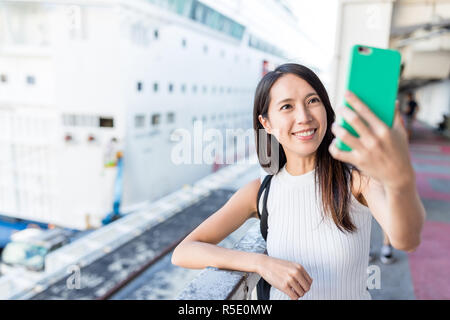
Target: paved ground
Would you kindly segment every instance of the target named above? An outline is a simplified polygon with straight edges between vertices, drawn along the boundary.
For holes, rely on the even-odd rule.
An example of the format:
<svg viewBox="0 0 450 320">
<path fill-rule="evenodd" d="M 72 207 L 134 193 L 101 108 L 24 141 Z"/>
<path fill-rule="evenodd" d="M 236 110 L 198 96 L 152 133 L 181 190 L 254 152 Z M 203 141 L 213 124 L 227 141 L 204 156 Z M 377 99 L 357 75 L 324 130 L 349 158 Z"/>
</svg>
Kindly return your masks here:
<svg viewBox="0 0 450 320">
<path fill-rule="evenodd" d="M 422 243 L 414 253 L 406 253 L 395 249 L 396 262 L 390 265 L 383 265 L 378 259 L 372 263 L 381 267 L 381 289 L 370 291 L 373 299 L 450 299 L 450 281 L 448 275 L 450 267 L 450 140 L 436 134 L 424 125 L 417 123 L 414 128 L 410 149 L 411 157 L 416 173 L 418 190 L 427 213 L 427 217 L 422 236 Z M 372 247 L 378 255 L 382 242 L 382 234 L 379 226 L 373 219 L 372 236 Z"/>
</svg>

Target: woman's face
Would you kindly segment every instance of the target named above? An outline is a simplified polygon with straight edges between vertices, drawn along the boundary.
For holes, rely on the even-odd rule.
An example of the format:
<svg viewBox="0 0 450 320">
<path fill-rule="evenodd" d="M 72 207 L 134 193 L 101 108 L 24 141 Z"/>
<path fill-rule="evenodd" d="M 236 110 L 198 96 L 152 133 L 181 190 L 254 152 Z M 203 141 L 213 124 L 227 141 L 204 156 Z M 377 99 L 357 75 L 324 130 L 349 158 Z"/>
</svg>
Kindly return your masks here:
<svg viewBox="0 0 450 320">
<path fill-rule="evenodd" d="M 267 119 L 259 115 L 259 120 L 269 134 L 274 135 L 282 146 L 287 156 L 290 154 L 303 157 L 314 155 L 323 139 L 325 135 L 327 127 L 327 117 L 325 107 L 317 93 L 308 82 L 293 74 L 287 74 L 279 78 L 272 87 L 270 93 L 270 102 Z"/>
</svg>

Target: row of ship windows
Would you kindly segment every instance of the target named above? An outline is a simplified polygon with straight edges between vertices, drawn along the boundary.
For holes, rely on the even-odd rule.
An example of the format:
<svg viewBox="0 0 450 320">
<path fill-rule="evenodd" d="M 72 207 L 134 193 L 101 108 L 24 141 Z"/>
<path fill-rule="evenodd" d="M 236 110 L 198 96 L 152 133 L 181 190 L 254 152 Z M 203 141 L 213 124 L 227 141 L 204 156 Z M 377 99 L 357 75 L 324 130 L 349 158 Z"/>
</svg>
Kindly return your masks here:
<svg viewBox="0 0 450 320">
<path fill-rule="evenodd" d="M 26 84 L 30 85 L 34 85 L 36 82 L 36 80 L 35 76 L 31 75 L 27 75 L 25 78 L 25 80 Z M 9 79 L 7 74 L 0 74 L 0 83 L 6 83 L 10 80 Z"/>
<path fill-rule="evenodd" d="M 278 56 L 283 58 L 287 55 L 285 52 L 273 45 L 253 35 L 250 35 L 248 41 L 248 46 L 258 50 Z M 146 31 L 137 31 L 141 28 L 135 27 L 134 33 L 132 37 L 135 42 L 140 42 L 147 43 L 146 39 Z M 153 31 L 153 36 L 155 40 L 160 38 L 159 32 L 158 28 Z M 182 48 L 187 48 L 187 39 L 182 37 L 181 42 Z M 209 47 L 205 44 L 203 47 L 203 53 L 206 55 L 209 51 Z M 226 58 L 226 52 L 223 48 L 220 52 L 220 58 Z M 240 57 L 237 53 L 235 56 L 235 60 L 237 63 L 240 59 Z M 245 60 L 248 65 L 251 62 L 250 57 L 247 56 L 246 60 Z"/>
<path fill-rule="evenodd" d="M 165 9 L 167 9 L 182 16 L 189 18 L 204 25 L 215 30 L 226 34 L 237 39 L 241 39 L 246 28 L 232 19 L 225 16 L 208 6 L 197 0 L 146 0 Z"/>
<path fill-rule="evenodd" d="M 190 18 L 220 32 L 222 32 L 237 39 L 241 40 L 245 31 L 245 27 L 229 19 L 212 9 L 196 1 L 198 3 L 194 3 L 194 9 L 191 14 Z M 274 45 L 249 33 L 248 46 L 258 50 L 284 58 L 286 54 L 283 50 Z M 147 44 L 147 30 L 139 22 L 132 27 L 132 38 L 135 42 Z M 158 29 L 155 29 L 153 35 L 155 40 L 159 38 L 159 33 Z M 186 39 L 182 39 L 182 47 L 186 47 L 187 45 Z M 205 44 L 203 52 L 208 53 L 208 48 Z M 226 56 L 222 50 L 221 57 Z M 176 8 L 174 7 L 172 11 L 176 11 Z M 187 1 L 185 0 L 176 0 L 179 1 Z M 183 12 L 185 10 L 180 8 Z M 190 10 L 188 8 L 187 14 Z"/>
<path fill-rule="evenodd" d="M 66 114 L 62 114 L 63 125 L 66 126 L 93 127 L 114 128 L 114 117 L 106 117 L 91 115 L 86 115 Z"/>
<path fill-rule="evenodd" d="M 62 117 L 64 126 L 93 127 L 114 128 L 114 118 L 110 117 L 105 117 L 89 115 L 64 114 Z M 235 120 L 239 117 L 247 116 L 247 113 L 231 113 L 225 114 L 212 114 L 210 117 L 210 121 L 222 120 L 227 119 L 229 120 L 233 118 Z M 147 121 L 147 115 L 143 114 L 136 114 L 134 117 L 134 128 L 145 128 Z M 159 112 L 154 114 L 150 115 L 150 126 L 156 126 L 162 124 L 162 116 Z M 168 112 L 165 116 L 165 124 L 171 124 L 175 123 L 176 117 L 175 112 Z M 202 121 L 205 125 L 208 121 L 208 116 L 204 115 L 198 118 L 195 115 L 192 119 L 192 125 L 197 121 Z"/>
<path fill-rule="evenodd" d="M 186 38 L 182 38 L 181 41 L 181 45 L 183 48 L 187 48 L 188 43 Z M 154 39 L 156 40 L 160 38 L 159 31 L 158 29 L 155 29 L 153 33 Z M 207 44 L 203 45 L 203 53 L 206 54 L 209 52 L 209 48 Z M 225 58 L 226 56 L 226 52 L 223 48 L 221 51 L 220 49 L 220 56 L 221 58 Z M 235 60 L 238 61 L 239 61 L 240 56 L 239 55 L 235 55 Z M 245 62 L 250 63 L 250 59 L 248 56 Z"/>
<path fill-rule="evenodd" d="M 242 113 L 240 114 L 236 113 L 230 114 L 212 114 L 209 119 L 212 121 L 235 118 L 234 119 L 247 114 Z M 145 128 L 147 121 L 147 116 L 143 114 L 136 114 L 134 120 L 134 124 L 135 128 Z M 150 126 L 156 126 L 162 123 L 162 114 L 157 113 L 150 115 Z M 175 115 L 172 111 L 166 114 L 166 123 L 171 124 L 175 122 Z M 202 121 L 205 125 L 208 121 L 208 116 L 204 115 L 198 118 L 194 116 L 192 119 L 192 125 L 197 121 Z"/>
<path fill-rule="evenodd" d="M 210 88 L 212 94 L 218 93 L 222 94 L 223 93 L 233 94 L 240 93 L 250 93 L 254 90 L 246 88 L 234 88 L 230 87 L 226 88 L 222 86 L 218 87 L 214 86 Z M 26 84 L 31 85 L 36 85 L 36 80 L 35 76 L 30 76 L 26 76 Z M 0 74 L 0 83 L 7 83 L 9 79 L 6 74 Z M 143 82 L 137 82 L 136 89 L 138 92 L 143 91 L 144 86 Z M 175 84 L 169 83 L 167 88 L 169 93 L 173 93 L 175 90 Z M 153 87 L 153 92 L 160 92 L 159 87 L 160 87 L 159 83 L 155 82 L 152 87 Z M 180 91 L 183 93 L 187 93 L 187 85 L 183 83 L 180 87 Z M 197 85 L 193 85 L 191 88 L 191 92 L 195 94 L 199 89 Z M 208 93 L 208 86 L 204 85 L 202 88 L 204 94 Z"/>
<path fill-rule="evenodd" d="M 226 93 L 230 94 L 232 93 L 236 94 L 239 93 L 243 94 L 244 93 L 252 93 L 254 89 L 248 88 L 226 87 L 222 86 L 216 87 L 218 86 L 213 86 L 209 88 L 207 85 L 202 85 L 202 91 L 205 95 L 210 90 L 213 95 L 217 93 L 221 94 Z M 144 90 L 144 82 L 136 82 L 136 91 L 140 92 Z M 175 91 L 175 86 L 172 82 L 167 85 L 167 92 L 172 93 Z M 179 88 L 181 93 L 187 93 L 188 89 L 187 84 L 181 84 Z M 152 86 L 153 92 L 160 92 L 160 87 L 159 83 L 155 82 Z M 193 84 L 190 91 L 195 94 L 200 90 L 199 86 Z"/>
</svg>

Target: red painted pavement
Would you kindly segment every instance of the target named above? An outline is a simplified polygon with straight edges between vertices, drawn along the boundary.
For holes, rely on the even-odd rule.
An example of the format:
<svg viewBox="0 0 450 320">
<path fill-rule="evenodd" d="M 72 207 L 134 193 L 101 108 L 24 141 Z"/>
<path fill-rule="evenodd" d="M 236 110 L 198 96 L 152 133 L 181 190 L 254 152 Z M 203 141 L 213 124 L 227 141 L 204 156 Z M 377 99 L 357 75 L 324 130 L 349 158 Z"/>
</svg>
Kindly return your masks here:
<svg viewBox="0 0 450 320">
<path fill-rule="evenodd" d="M 435 299 L 450 299 L 450 223 L 446 222 L 433 221 L 427 220 L 424 225 L 421 244 L 415 252 L 408 254 L 410 270 L 416 299 L 428 300 Z M 418 191 L 422 199 L 448 201 L 448 213 L 450 216 L 450 190 L 434 190 L 429 179 L 437 179 L 450 180 L 450 162 L 448 156 L 450 153 L 450 141 L 446 138 L 437 135 L 427 128 L 416 121 L 415 130 L 415 139 L 412 139 L 410 147 L 412 162 L 419 164 L 423 164 L 439 166 L 442 171 L 435 172 L 431 172 L 416 170 L 416 179 Z M 419 158 L 415 155 L 433 155 L 434 159 Z M 441 155 L 443 158 L 436 158 L 436 155 Z"/>
<path fill-rule="evenodd" d="M 408 254 L 410 268 L 416 299 L 428 300 L 431 299 L 450 299 L 450 223 L 431 221 L 426 221 L 424 227 L 422 235 L 422 241 L 419 247 L 415 252 Z"/>
</svg>

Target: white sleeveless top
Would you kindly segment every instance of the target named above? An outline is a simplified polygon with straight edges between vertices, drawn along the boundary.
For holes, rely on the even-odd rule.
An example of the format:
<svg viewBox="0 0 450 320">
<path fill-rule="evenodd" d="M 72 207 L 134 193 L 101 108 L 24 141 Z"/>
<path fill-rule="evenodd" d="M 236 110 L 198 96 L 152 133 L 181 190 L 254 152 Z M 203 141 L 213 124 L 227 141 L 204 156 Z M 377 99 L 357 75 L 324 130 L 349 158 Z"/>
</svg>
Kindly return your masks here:
<svg viewBox="0 0 450 320">
<path fill-rule="evenodd" d="M 372 217 L 368 208 L 359 203 L 352 194 L 351 201 L 350 213 L 353 224 L 358 228 L 352 233 L 343 233 L 337 228 L 332 219 L 327 216 L 323 219 L 321 197 L 315 197 L 315 170 L 299 176 L 291 176 L 284 167 L 272 179 L 267 203 L 268 217 L 267 251 L 269 256 L 298 263 L 302 265 L 313 280 L 310 290 L 301 299 L 305 300 L 328 299 L 372 299 L 367 289 L 367 272 L 369 256 L 371 224 Z M 270 293 L 270 300 L 291 299 L 285 293 L 272 286 Z M 259 207 L 262 208 L 262 196 Z"/>
</svg>

